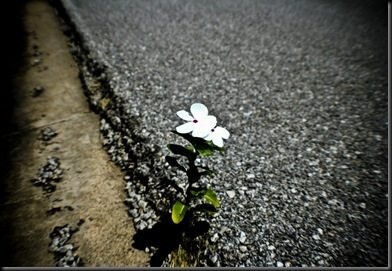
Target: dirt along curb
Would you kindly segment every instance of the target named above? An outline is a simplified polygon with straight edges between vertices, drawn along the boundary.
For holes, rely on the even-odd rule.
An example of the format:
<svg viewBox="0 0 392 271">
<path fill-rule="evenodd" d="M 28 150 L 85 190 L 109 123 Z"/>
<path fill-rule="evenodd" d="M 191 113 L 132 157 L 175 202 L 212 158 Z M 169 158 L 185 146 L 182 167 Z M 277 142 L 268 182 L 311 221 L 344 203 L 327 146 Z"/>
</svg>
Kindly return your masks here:
<svg viewBox="0 0 392 271">
<path fill-rule="evenodd" d="M 102 147 L 99 125 L 99 117 L 89 109 L 78 75 L 78 67 L 71 55 L 67 46 L 67 39 L 62 32 L 53 10 L 45 1 L 35 0 L 26 3 L 24 15 L 24 25 L 28 34 L 25 54 L 27 61 L 15 78 L 17 85 L 13 91 L 16 98 L 14 117 L 16 128 L 12 131 L 0 135 L 10 151 L 9 173 L 2 182 L 4 197 L 1 203 L 2 214 L 0 220 L 3 237 L 2 248 L 5 254 L 2 266 L 52 266 L 56 265 L 115 266 L 148 266 L 149 254 L 131 247 L 131 241 L 135 231 L 124 204 L 125 194 L 121 171 L 111 162 L 107 153 Z M 58 230 L 67 224 L 71 232 L 65 241 L 55 235 L 54 229 Z M 73 259 L 74 263 L 61 262 L 61 255 L 66 253 Z M 52 252 L 48 247 L 52 242 Z M 53 244 L 55 238 L 57 243 Z"/>
</svg>

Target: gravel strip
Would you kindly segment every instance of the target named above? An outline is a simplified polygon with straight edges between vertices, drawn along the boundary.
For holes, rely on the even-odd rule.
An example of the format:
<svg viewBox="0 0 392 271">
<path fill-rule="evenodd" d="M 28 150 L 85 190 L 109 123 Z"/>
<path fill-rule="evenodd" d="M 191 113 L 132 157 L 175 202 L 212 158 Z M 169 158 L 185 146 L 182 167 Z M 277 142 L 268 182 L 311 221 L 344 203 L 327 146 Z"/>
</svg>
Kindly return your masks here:
<svg viewBox="0 0 392 271">
<path fill-rule="evenodd" d="M 72 227 L 67 224 L 63 226 L 56 226 L 50 234 L 51 242 L 49 245 L 49 251 L 54 253 L 56 262 L 56 267 L 74 267 L 83 266 L 81 258 L 75 254 L 76 247 L 69 242 L 72 236 L 72 234 L 79 230 L 79 226 L 85 221 L 80 220 L 77 227 Z"/>
<path fill-rule="evenodd" d="M 44 144 L 48 144 L 50 140 L 57 136 L 58 134 L 53 128 L 49 127 L 46 127 L 40 131 L 39 138 Z"/>
<path fill-rule="evenodd" d="M 85 55 L 82 72 L 87 82 L 91 76 L 102 83 L 101 88 L 89 95 L 92 106 L 102 114 L 101 131 L 111 158 L 125 171 L 130 211 L 138 230 L 152 227 L 160 215 L 169 209 L 168 203 L 175 198 L 175 191 L 167 184 L 167 180 L 182 181 L 171 173 L 164 159 L 168 152 L 165 144 L 179 141 L 169 131 L 181 123 L 174 114 L 181 109 L 188 109 L 193 102 L 203 102 L 232 134 L 226 145 L 227 154 L 207 159 L 207 163 L 220 173 L 217 178 L 203 181 L 214 187 L 222 201 L 222 209 L 212 220 L 208 239 L 209 249 L 202 252 L 200 265 L 214 266 L 387 266 L 387 120 L 386 6 L 380 9 L 369 1 L 347 2 L 299 1 L 289 3 L 282 1 L 181 1 L 118 1 L 114 2 L 63 0 L 64 5 L 81 36 Z M 101 107 L 103 98 L 111 100 L 107 106 Z"/>
<path fill-rule="evenodd" d="M 50 193 L 56 190 L 56 186 L 55 183 L 60 182 L 62 179 L 63 174 L 63 170 L 60 166 L 60 159 L 56 157 L 51 157 L 51 156 L 47 158 L 47 161 L 38 171 L 36 178 L 32 179 L 33 184 L 37 186 L 41 186 L 44 192 L 46 193 Z"/>
</svg>

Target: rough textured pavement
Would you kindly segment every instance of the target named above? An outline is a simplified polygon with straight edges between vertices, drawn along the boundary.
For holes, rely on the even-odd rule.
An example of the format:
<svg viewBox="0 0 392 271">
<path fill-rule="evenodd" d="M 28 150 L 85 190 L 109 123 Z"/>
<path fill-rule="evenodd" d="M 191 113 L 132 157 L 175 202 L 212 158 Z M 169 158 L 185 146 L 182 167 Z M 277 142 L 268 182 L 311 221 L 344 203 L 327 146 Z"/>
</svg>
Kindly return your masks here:
<svg viewBox="0 0 392 271">
<path fill-rule="evenodd" d="M 9 120 L 15 125 L 8 131 L 0 131 L 0 152 L 2 157 L 8 154 L 6 168 L 2 162 L 0 174 L 6 173 L 0 180 L 0 260 L 2 266 L 43 267 L 64 266 L 83 263 L 88 266 L 146 266 L 149 258 L 147 253 L 130 247 L 129 239 L 136 233 L 123 203 L 124 196 L 121 171 L 110 161 L 110 157 L 102 147 L 102 137 L 99 131 L 99 119 L 95 113 L 90 111 L 78 75 L 78 67 L 68 50 L 66 37 L 62 32 L 53 8 L 45 0 L 32 0 L 23 5 L 19 2 L 21 11 L 18 20 L 25 31 L 14 28 L 16 35 L 22 35 L 26 40 L 18 44 L 24 61 L 14 76 L 15 84 L 13 88 L 4 87 L 4 93 L 14 96 L 13 113 Z M 67 242 L 53 240 L 51 231 L 65 225 L 77 230 Z M 45 180 L 45 186 L 33 186 L 32 179 Z M 43 188 L 52 188 L 56 190 L 44 194 Z M 4 100 L 0 100 L 2 107 L 6 105 Z M 47 166 L 43 167 L 48 160 L 52 162 Z M 82 261 L 76 261 L 77 257 L 81 257 Z"/>
<path fill-rule="evenodd" d="M 131 198 L 148 201 L 133 213 L 139 229 L 146 228 L 143 219 L 144 209 L 155 203 L 155 211 L 165 204 L 156 204 L 158 197 L 165 197 L 166 190 L 141 189 L 139 183 L 150 188 L 165 174 L 164 157 L 168 152 L 165 144 L 177 140 L 169 131 L 181 123 L 174 112 L 188 108 L 193 102 L 203 102 L 232 135 L 226 144 L 227 151 L 224 156 L 210 158 L 208 163 L 221 173 L 210 182 L 218 192 L 223 204 L 220 214 L 212 219 L 210 247 L 202 264 L 217 266 L 387 266 L 387 209 L 388 205 L 387 146 L 388 119 L 387 114 L 387 3 L 373 1 L 115 1 L 63 0 L 64 6 L 82 39 L 82 43 L 89 68 L 105 86 L 92 103 L 99 106 L 106 97 L 111 102 L 101 110 L 103 118 L 101 128 L 113 159 L 126 171 Z"/>
</svg>

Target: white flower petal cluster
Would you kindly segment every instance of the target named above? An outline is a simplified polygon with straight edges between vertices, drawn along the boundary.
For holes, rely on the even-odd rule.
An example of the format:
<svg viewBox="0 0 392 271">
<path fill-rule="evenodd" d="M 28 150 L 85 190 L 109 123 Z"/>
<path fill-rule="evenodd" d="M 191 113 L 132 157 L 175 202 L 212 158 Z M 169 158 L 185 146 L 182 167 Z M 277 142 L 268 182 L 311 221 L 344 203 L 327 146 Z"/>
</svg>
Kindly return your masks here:
<svg viewBox="0 0 392 271">
<path fill-rule="evenodd" d="M 214 144 L 219 147 L 223 147 L 223 139 L 228 139 L 230 135 L 230 133 L 225 128 L 218 126 L 214 128 L 213 128 L 209 134 L 204 138 L 205 140 L 210 141 L 212 140 L 213 144 Z"/>
<path fill-rule="evenodd" d="M 192 115 L 188 112 L 184 110 L 179 111 L 176 113 L 179 117 L 187 122 L 177 127 L 176 126 L 176 131 L 183 134 L 192 133 L 192 136 L 195 137 L 202 138 L 208 141 L 212 141 L 215 145 L 219 147 L 223 147 L 223 139 L 229 139 L 230 133 L 226 129 L 219 126 L 217 126 L 217 122 L 216 117 L 208 114 L 208 110 L 206 106 L 200 103 L 195 103 L 191 105 L 190 112 L 191 110 Z"/>
</svg>

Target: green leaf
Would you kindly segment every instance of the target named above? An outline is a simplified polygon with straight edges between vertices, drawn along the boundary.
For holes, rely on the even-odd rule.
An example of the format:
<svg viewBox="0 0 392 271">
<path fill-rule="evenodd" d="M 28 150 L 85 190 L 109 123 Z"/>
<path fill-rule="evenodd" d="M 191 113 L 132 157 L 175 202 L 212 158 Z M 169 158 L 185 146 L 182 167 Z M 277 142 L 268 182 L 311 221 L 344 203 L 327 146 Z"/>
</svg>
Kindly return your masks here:
<svg viewBox="0 0 392 271">
<path fill-rule="evenodd" d="M 210 203 L 216 208 L 219 208 L 220 206 L 220 201 L 219 201 L 215 192 L 209 188 L 208 188 L 203 196 L 204 199 Z"/>
<path fill-rule="evenodd" d="M 179 164 L 176 157 L 171 156 L 167 156 L 166 155 L 165 160 L 168 162 L 170 166 L 179 168 L 181 170 L 185 172 L 186 172 L 186 170 L 183 166 Z"/>
<path fill-rule="evenodd" d="M 193 196 L 198 197 L 203 197 L 207 190 L 206 188 L 202 187 L 192 187 L 191 189 L 190 187 L 190 192 Z"/>
<path fill-rule="evenodd" d="M 194 145 L 188 144 L 184 147 L 187 149 L 193 152 L 197 152 L 196 151 L 193 146 Z"/>
<path fill-rule="evenodd" d="M 219 208 L 220 206 L 220 202 L 216 194 L 212 189 L 203 187 L 192 187 L 190 190 L 190 192 L 193 196 L 205 199 L 208 202 L 214 206 L 214 208 Z"/>
<path fill-rule="evenodd" d="M 179 201 L 176 201 L 172 207 L 172 220 L 175 224 L 179 224 L 184 218 L 187 210 L 188 210 L 188 206 L 185 205 Z"/>
<path fill-rule="evenodd" d="M 206 157 L 214 155 L 214 151 L 218 151 L 223 152 L 224 149 L 216 146 L 210 142 L 203 139 L 194 137 L 189 134 L 181 134 L 176 131 L 171 131 L 174 133 L 182 137 L 191 143 L 194 148 L 202 157 Z"/>
<path fill-rule="evenodd" d="M 167 145 L 170 151 L 174 154 L 180 155 L 188 157 L 188 159 L 195 159 L 196 157 L 196 153 L 180 145 L 174 144 L 169 144 Z"/>
<path fill-rule="evenodd" d="M 214 154 L 214 150 L 210 148 L 209 148 L 208 144 L 201 144 L 194 147 L 196 148 L 196 149 L 198 153 L 199 153 L 201 157 L 206 157 L 213 156 Z"/>
</svg>

